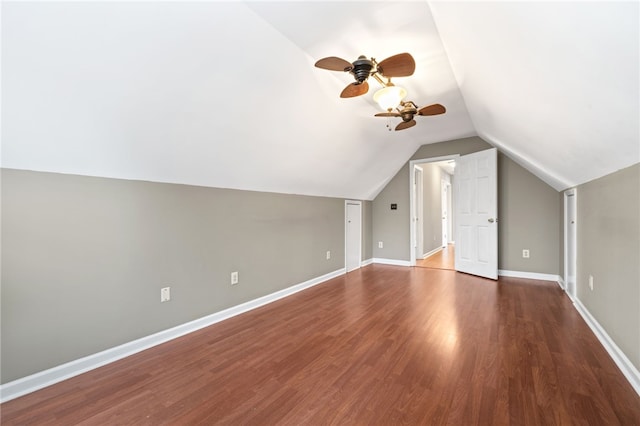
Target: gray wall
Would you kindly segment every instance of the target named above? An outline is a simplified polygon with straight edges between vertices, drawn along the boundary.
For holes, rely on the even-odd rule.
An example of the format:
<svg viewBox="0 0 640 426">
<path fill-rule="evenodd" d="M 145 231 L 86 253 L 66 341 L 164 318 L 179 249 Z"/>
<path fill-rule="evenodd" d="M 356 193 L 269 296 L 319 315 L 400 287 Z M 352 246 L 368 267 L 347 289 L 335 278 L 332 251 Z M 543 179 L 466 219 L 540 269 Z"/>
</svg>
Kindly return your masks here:
<svg viewBox="0 0 640 426">
<path fill-rule="evenodd" d="M 499 258 L 500 268 L 509 270 L 540 273 L 561 274 L 560 264 L 561 248 L 558 243 L 564 234 L 558 224 L 563 221 L 561 213 L 562 203 L 558 192 L 522 167 L 501 153 L 498 157 L 499 178 L 498 182 L 499 226 Z M 522 249 L 530 249 L 530 259 L 522 258 Z"/>
<path fill-rule="evenodd" d="M 405 164 L 372 202 L 373 218 L 373 258 L 380 258 L 402 260 L 408 260 L 410 255 L 409 251 L 410 229 L 408 225 L 410 220 L 409 207 L 409 167 Z M 397 210 L 390 210 L 390 204 L 397 203 Z M 378 242 L 383 242 L 384 247 L 379 249 Z"/>
<path fill-rule="evenodd" d="M 559 274 L 559 243 L 561 236 L 558 225 L 560 208 L 558 193 L 546 184 L 504 155 L 499 153 L 498 172 L 499 256 L 498 263 L 500 269 L 528 272 Z M 373 201 L 374 222 L 373 231 L 374 246 L 373 257 L 408 261 L 410 257 L 409 246 L 410 236 L 409 213 L 409 162 L 407 162 Z M 492 147 L 477 136 L 463 139 L 421 146 L 410 160 L 431 158 L 457 154 L 465 155 Z M 528 248 L 533 256 L 526 262 L 521 257 L 523 248 Z M 395 211 L 389 210 L 389 203 L 397 203 L 399 208 Z M 384 241 L 383 250 L 377 247 L 376 241 Z"/>
<path fill-rule="evenodd" d="M 2 170 L 2 298 L 1 303 L 2 363 L 1 367 L 3 383 L 190 321 L 344 267 L 344 200 L 340 199 L 242 191 L 12 170 Z M 363 258 L 371 258 L 372 202 L 363 202 Z M 171 286 L 172 301 L 160 304 L 160 287 Z M 229 280 L 231 271 L 239 271 L 239 284 L 232 287 Z M 326 260 L 326 250 L 331 250 L 331 260 Z"/>
<path fill-rule="evenodd" d="M 577 188 L 577 295 L 579 299 L 636 367 L 640 370 L 640 163 L 636 165 L 582 185 Z M 590 290 L 588 283 L 589 275 L 594 277 L 593 291 Z"/>
</svg>

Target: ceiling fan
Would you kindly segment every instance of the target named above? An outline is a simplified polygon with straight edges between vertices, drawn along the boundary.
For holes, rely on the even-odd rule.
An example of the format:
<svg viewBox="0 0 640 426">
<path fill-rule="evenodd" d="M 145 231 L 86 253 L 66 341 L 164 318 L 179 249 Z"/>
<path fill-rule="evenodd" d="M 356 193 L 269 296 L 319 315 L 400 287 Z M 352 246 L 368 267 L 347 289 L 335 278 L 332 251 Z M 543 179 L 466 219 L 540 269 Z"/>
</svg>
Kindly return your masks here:
<svg viewBox="0 0 640 426">
<path fill-rule="evenodd" d="M 359 56 L 358 59 L 351 63 L 339 57 L 328 57 L 318 60 L 315 64 L 316 67 L 333 71 L 351 72 L 356 81 L 348 85 L 341 93 L 339 97 L 347 98 L 359 96 L 367 93 L 369 89 L 367 79 L 372 76 L 385 87 L 394 85 L 389 81 L 393 77 L 402 77 L 411 76 L 415 70 L 415 61 L 409 53 L 401 53 L 385 59 L 378 63 L 373 57 L 369 59 L 363 55 Z M 388 79 L 386 83 L 380 77 L 384 77 Z"/>
<path fill-rule="evenodd" d="M 401 102 L 396 112 L 391 111 L 375 114 L 376 117 L 402 117 L 402 122 L 398 124 L 395 128 L 396 131 L 406 129 L 414 126 L 417 124 L 414 118 L 415 115 L 424 116 L 428 116 L 444 114 L 446 112 L 446 108 L 440 104 L 434 104 L 418 109 L 417 105 L 412 101 Z"/>
</svg>

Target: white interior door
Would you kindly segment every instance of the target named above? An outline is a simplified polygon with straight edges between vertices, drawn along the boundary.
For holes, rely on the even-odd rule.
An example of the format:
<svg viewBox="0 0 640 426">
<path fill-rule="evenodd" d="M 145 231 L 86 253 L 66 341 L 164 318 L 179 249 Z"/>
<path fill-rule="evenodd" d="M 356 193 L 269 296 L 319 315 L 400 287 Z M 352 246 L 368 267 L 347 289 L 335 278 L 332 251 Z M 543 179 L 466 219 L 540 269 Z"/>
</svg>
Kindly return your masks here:
<svg viewBox="0 0 640 426">
<path fill-rule="evenodd" d="M 361 203 L 357 201 L 347 201 L 345 211 L 345 264 L 346 272 L 348 272 L 359 268 L 361 264 Z"/>
<path fill-rule="evenodd" d="M 456 235 L 455 269 L 459 271 L 497 280 L 497 246 L 498 242 L 497 233 L 498 229 L 497 220 L 497 150 L 494 148 L 487 150 L 459 157 L 456 163 L 455 193 L 457 197 L 455 209 Z"/>
<path fill-rule="evenodd" d="M 572 299 L 575 299 L 576 295 L 576 227 L 577 213 L 576 190 L 572 189 L 565 192 L 564 196 L 565 208 L 565 263 L 564 267 L 565 271 L 565 290 Z"/>
<path fill-rule="evenodd" d="M 417 259 L 422 259 L 424 252 L 423 248 L 424 244 L 423 215 L 423 169 L 415 165 L 414 170 L 414 180 L 413 184 L 414 192 L 414 204 L 413 221 L 415 229 L 414 233 L 415 239 L 414 243 L 415 257 Z"/>
</svg>

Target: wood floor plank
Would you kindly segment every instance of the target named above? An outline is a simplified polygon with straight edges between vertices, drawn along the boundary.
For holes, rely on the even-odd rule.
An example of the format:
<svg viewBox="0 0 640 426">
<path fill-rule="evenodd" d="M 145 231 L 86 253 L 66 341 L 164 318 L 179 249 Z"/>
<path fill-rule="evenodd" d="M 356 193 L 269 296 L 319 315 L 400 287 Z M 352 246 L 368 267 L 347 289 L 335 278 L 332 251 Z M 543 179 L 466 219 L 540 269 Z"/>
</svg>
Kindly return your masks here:
<svg viewBox="0 0 640 426">
<path fill-rule="evenodd" d="M 460 425 L 490 424 L 535 425 L 547 424 L 640 425 L 640 399 L 556 283 L 508 278 L 493 281 L 441 269 L 370 265 L 302 292 L 1 405 L 0 422 L 4 425 L 204 424 L 311 425 L 409 424 Z"/>
<path fill-rule="evenodd" d="M 421 267 L 436 268 L 440 269 L 455 270 L 455 245 L 450 243 L 445 247 L 441 250 L 435 253 L 427 258 L 423 259 L 416 259 L 416 266 Z"/>
</svg>

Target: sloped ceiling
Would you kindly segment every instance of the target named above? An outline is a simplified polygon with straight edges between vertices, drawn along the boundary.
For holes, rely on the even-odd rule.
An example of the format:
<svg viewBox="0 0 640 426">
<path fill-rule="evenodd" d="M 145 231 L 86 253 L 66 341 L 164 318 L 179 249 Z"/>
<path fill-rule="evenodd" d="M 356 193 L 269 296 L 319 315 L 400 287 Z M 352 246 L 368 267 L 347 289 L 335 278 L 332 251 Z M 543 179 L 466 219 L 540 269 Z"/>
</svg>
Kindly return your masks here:
<svg viewBox="0 0 640 426">
<path fill-rule="evenodd" d="M 559 190 L 639 162 L 638 3 L 568 3 L 402 2 L 2 2 L 2 167 L 266 191 L 372 200 L 420 145 L 479 134 Z M 417 117 L 418 126 L 399 132 L 387 131 L 398 121 L 373 117 L 379 109 L 370 98 L 377 85 L 371 80 L 372 93 L 355 99 L 339 99 L 339 92 L 351 81 L 349 75 L 314 68 L 315 60 L 334 55 L 353 61 L 362 53 L 380 60 L 400 52 L 410 52 L 416 60 L 416 73 L 411 77 L 393 80 L 408 89 L 409 98 L 421 106 L 439 102 L 448 108 L 445 116 Z"/>
<path fill-rule="evenodd" d="M 558 190 L 584 183 L 640 161 L 640 2 L 589 2 L 505 2 L 434 2 L 430 4 L 458 83 L 478 135 L 507 154 Z"/>
</svg>

